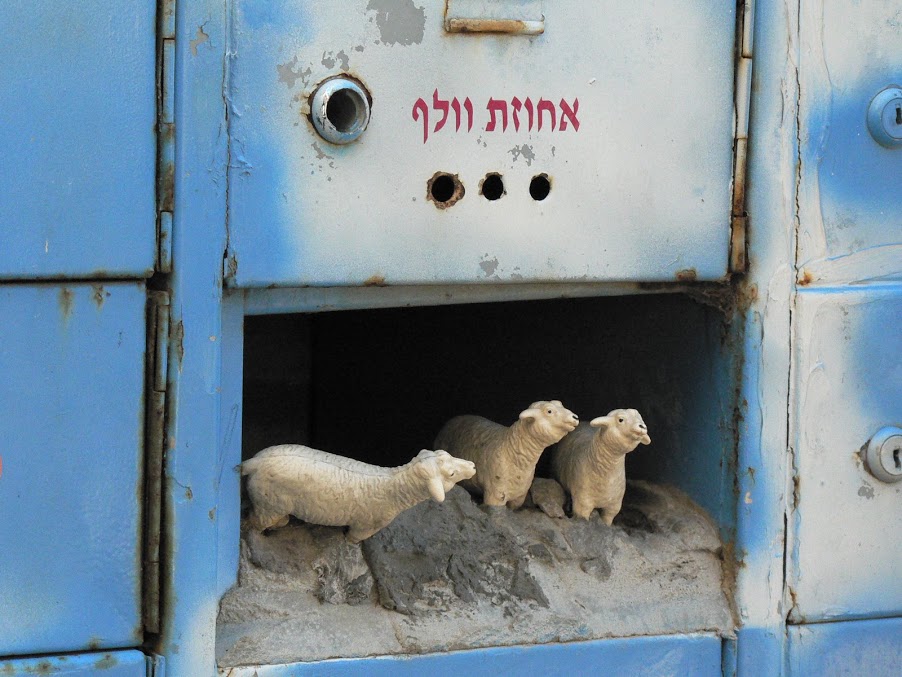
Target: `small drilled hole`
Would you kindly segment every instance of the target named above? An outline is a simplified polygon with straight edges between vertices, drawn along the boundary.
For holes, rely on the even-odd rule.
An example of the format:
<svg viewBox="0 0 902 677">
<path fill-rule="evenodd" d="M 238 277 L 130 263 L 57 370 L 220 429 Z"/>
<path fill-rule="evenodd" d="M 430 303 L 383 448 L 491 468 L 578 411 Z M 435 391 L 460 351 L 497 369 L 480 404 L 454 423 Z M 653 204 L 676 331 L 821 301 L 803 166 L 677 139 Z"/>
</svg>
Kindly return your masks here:
<svg viewBox="0 0 902 677">
<path fill-rule="evenodd" d="M 336 130 L 343 133 L 351 133 L 364 124 L 365 109 L 357 94 L 349 89 L 340 89 L 330 96 L 326 105 L 326 117 Z"/>
<path fill-rule="evenodd" d="M 481 194 L 488 200 L 492 201 L 500 199 L 505 194 L 503 180 L 500 174 L 491 173 L 487 175 L 483 181 L 481 187 Z"/>
<path fill-rule="evenodd" d="M 433 199 L 437 202 L 448 202 L 453 196 L 455 187 L 453 178 L 448 175 L 439 175 L 432 183 L 430 190 Z"/>
<path fill-rule="evenodd" d="M 551 188 L 550 180 L 546 174 L 541 174 L 532 178 L 529 188 L 530 195 L 534 200 L 539 201 L 546 199 L 550 192 Z"/>
</svg>

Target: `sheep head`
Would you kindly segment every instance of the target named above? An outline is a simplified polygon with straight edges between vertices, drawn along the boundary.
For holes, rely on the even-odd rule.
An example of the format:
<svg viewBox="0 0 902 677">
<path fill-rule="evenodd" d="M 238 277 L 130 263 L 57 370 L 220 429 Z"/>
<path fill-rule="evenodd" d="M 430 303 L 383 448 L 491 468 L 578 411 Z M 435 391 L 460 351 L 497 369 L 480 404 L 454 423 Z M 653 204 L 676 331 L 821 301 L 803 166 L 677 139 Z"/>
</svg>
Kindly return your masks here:
<svg viewBox="0 0 902 677">
<path fill-rule="evenodd" d="M 579 422 L 578 416 L 563 406 L 561 402 L 557 400 L 550 401 L 538 401 L 531 404 L 529 408 L 520 413 L 519 420 L 529 426 L 531 433 L 551 444 L 558 442 L 566 435 L 577 427 Z"/>
<path fill-rule="evenodd" d="M 599 434 L 603 434 L 605 438 L 613 441 L 627 453 L 634 450 L 640 444 L 649 445 L 651 440 L 647 432 L 647 428 L 639 412 L 634 409 L 615 409 L 605 416 L 594 418 L 589 425 L 600 430 Z"/>
<path fill-rule="evenodd" d="M 474 477 L 476 470 L 475 463 L 454 457 L 444 450 L 430 450 L 424 449 L 416 456 L 415 472 L 418 477 L 425 481 L 432 499 L 440 503 L 444 501 L 445 495 L 457 482 Z"/>
</svg>

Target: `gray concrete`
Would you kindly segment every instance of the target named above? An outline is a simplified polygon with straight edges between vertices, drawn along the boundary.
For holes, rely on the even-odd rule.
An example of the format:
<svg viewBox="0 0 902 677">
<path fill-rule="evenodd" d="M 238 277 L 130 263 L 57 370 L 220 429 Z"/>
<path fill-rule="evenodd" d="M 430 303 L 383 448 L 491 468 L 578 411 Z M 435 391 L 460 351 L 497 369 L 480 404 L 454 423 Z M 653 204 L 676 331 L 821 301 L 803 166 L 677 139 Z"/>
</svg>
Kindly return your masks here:
<svg viewBox="0 0 902 677">
<path fill-rule="evenodd" d="M 238 584 L 222 598 L 216 650 L 220 666 L 277 663 L 397 653 L 419 653 L 489 646 L 698 631 L 732 632 L 733 622 L 723 587 L 721 545 L 711 520 L 680 491 L 637 481 L 629 485 L 623 511 L 609 528 L 595 514 L 590 521 L 552 518 L 535 507 L 514 511 L 479 507 L 460 487 L 449 492 L 444 504 L 425 502 L 399 516 L 391 525 L 360 545 L 346 544 L 340 529 L 293 524 L 266 535 L 244 533 Z M 556 495 L 554 488 L 545 486 L 548 495 Z"/>
</svg>

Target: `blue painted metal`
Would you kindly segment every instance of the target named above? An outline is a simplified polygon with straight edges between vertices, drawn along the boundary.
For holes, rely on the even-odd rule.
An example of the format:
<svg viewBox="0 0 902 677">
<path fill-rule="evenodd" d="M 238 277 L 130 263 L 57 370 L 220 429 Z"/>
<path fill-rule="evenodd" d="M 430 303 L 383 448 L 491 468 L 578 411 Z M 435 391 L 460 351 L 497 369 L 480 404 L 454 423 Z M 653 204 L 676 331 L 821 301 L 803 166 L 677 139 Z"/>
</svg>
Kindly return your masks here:
<svg viewBox="0 0 902 677">
<path fill-rule="evenodd" d="M 281 677 L 326 675 L 340 677 L 347 675 L 365 675 L 369 677 L 399 677 L 424 675 L 491 675 L 500 677 L 530 674 L 553 676 L 560 675 L 597 674 L 609 677 L 662 677 L 666 675 L 690 675 L 697 677 L 721 675 L 721 639 L 714 635 L 695 634 L 655 637 L 642 637 L 547 645 L 506 647 L 415 656 L 403 656 L 340 660 L 273 666 L 252 666 L 233 668 L 221 673 L 233 677 Z"/>
<path fill-rule="evenodd" d="M 902 615 L 902 540 L 891 535 L 902 533 L 902 485 L 880 482 L 865 469 L 860 450 L 875 432 L 885 425 L 902 425 L 902 286 L 894 284 L 807 289 L 798 294 L 795 322 L 794 434 L 795 470 L 799 492 L 792 518 L 792 544 L 787 563 L 787 583 L 793 597 L 792 621 Z"/>
<path fill-rule="evenodd" d="M 56 677 L 137 677 L 144 677 L 148 674 L 146 666 L 147 657 L 138 650 L 101 653 L 93 653 L 0 661 L 0 673 L 6 677 L 25 677 L 29 675 L 52 675 Z"/>
<path fill-rule="evenodd" d="M 140 517 L 142 486 L 143 408 L 145 329 L 143 283 L 0 286 L 0 437 L 3 441 L 0 481 L 0 573 L 0 655 L 26 654 L 135 646 L 142 641 L 140 610 Z"/>
<path fill-rule="evenodd" d="M 223 254 L 226 240 L 226 213 L 227 125 L 224 92 L 227 3 L 210 0 L 195 0 L 176 3 L 175 95 L 175 123 L 178 136 L 175 159 L 175 207 L 173 229 L 172 338 L 170 347 L 164 517 L 166 529 L 162 636 L 157 651 L 165 657 L 168 675 L 211 675 L 215 670 L 214 648 L 216 615 L 218 606 L 216 513 L 220 472 L 215 453 L 221 440 L 220 401 L 222 325 L 221 314 Z"/>
<path fill-rule="evenodd" d="M 735 599 L 741 628 L 737 639 L 737 673 L 740 677 L 781 674 L 785 629 L 783 599 L 784 523 L 787 495 L 787 422 L 789 394 L 790 332 L 794 246 L 796 148 L 796 67 L 798 55 L 796 3 L 779 0 L 757 0 L 756 19 L 747 202 L 749 214 L 749 272 L 743 285 L 744 335 L 741 347 L 742 370 L 739 383 L 738 453 L 736 479 L 738 489 Z"/>
<path fill-rule="evenodd" d="M 7 29 L 0 45 L 0 87 L 5 103 L 0 109 L 0 143 L 5 171 L 0 185 L 0 278 L 78 277 L 83 278 L 142 277 L 152 272 L 156 241 L 155 174 L 156 169 L 155 2 L 144 0 L 90 0 L 74 3 L 36 0 L 0 3 L 0 24 Z"/>
<path fill-rule="evenodd" d="M 812 625 L 792 626 L 788 629 L 789 645 L 786 677 L 855 677 L 866 675 L 885 677 L 897 677 L 902 674 L 902 617 L 892 619 L 826 623 Z"/>
</svg>

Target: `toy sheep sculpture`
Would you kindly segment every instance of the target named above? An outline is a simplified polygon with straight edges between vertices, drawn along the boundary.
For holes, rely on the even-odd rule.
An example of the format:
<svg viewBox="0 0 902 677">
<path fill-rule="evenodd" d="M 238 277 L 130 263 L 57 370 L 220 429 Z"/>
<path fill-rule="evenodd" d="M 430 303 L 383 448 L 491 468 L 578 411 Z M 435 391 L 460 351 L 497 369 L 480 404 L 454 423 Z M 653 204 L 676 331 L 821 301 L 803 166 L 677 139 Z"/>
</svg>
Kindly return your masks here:
<svg viewBox="0 0 902 677">
<path fill-rule="evenodd" d="M 472 477 L 475 473 L 474 463 L 453 457 L 443 450 L 423 450 L 407 464 L 392 468 L 381 467 L 299 445 L 280 445 L 264 449 L 242 464 L 242 474 L 248 476 L 247 488 L 253 507 L 251 527 L 261 530 L 285 526 L 291 515 L 309 523 L 332 526 L 349 526 L 347 537 L 350 542 L 357 543 L 371 536 L 389 524 L 396 516 L 430 497 L 441 504 L 446 494 L 457 482 Z"/>
<path fill-rule="evenodd" d="M 535 402 L 521 412 L 517 421 L 508 428 L 479 416 L 468 415 L 456 417 L 447 422 L 438 434 L 435 443 L 458 457 L 473 461 L 476 467 L 476 476 L 460 484 L 473 493 L 483 496 L 483 504 L 491 506 L 506 506 L 517 510 L 525 501 L 533 479 L 537 462 L 544 449 L 559 441 L 578 426 L 578 417 L 563 406 L 559 400 Z"/>
<path fill-rule="evenodd" d="M 577 430 L 562 440 L 552 451 L 551 467 L 553 475 L 572 496 L 572 515 L 588 520 L 594 509 L 598 508 L 605 523 L 610 526 L 615 516 L 620 512 L 626 484 L 625 475 L 625 455 L 635 449 L 640 443 L 646 445 L 651 443 L 645 423 L 636 409 L 615 409 L 606 416 L 593 419 L 588 425 L 580 425 Z"/>
</svg>

